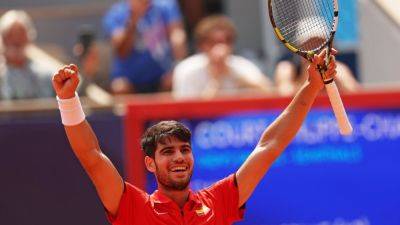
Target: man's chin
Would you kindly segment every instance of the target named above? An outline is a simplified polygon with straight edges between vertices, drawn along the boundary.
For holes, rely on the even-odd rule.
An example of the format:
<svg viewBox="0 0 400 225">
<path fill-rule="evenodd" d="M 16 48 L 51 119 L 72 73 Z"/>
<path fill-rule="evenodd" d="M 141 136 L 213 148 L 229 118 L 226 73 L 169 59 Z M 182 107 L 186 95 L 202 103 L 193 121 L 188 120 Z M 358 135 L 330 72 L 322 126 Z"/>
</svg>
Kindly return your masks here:
<svg viewBox="0 0 400 225">
<path fill-rule="evenodd" d="M 185 189 L 189 186 L 190 180 L 185 179 L 185 180 L 174 181 L 174 182 L 173 186 L 176 187 L 177 187 L 177 189 L 183 190 Z"/>
<path fill-rule="evenodd" d="M 163 186 L 168 189 L 170 190 L 174 190 L 179 191 L 184 190 L 187 188 L 188 188 L 191 178 L 191 173 L 187 173 L 183 174 L 179 174 L 181 175 L 175 174 L 170 174 L 166 177 L 163 180 L 162 177 L 157 177 L 158 182 Z"/>
<path fill-rule="evenodd" d="M 177 186 L 177 190 L 186 190 L 189 186 L 189 181 L 188 183 L 182 184 L 178 187 Z"/>
<path fill-rule="evenodd" d="M 185 178 L 179 179 L 171 179 L 171 182 L 169 186 L 173 189 L 176 190 L 185 190 L 189 185 L 190 181 L 191 180 L 186 177 Z"/>
</svg>

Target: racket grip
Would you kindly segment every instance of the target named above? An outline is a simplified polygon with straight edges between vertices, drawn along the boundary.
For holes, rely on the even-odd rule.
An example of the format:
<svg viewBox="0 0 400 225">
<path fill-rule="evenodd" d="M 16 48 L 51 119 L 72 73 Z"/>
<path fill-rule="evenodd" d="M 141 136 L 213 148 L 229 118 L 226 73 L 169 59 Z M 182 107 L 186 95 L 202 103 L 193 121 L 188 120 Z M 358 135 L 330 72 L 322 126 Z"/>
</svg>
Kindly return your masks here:
<svg viewBox="0 0 400 225">
<path fill-rule="evenodd" d="M 328 96 L 336 118 L 338 123 L 340 133 L 343 135 L 349 135 L 352 133 L 353 129 L 351 123 L 350 123 L 346 113 L 345 109 L 335 82 L 334 81 L 325 85 Z"/>
</svg>

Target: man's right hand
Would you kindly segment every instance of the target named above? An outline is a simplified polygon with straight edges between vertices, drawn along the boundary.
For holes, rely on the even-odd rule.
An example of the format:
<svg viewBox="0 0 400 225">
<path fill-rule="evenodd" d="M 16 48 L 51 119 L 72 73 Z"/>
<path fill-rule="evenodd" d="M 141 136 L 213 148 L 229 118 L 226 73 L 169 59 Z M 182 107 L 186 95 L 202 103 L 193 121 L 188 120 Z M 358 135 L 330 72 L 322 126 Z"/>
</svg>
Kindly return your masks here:
<svg viewBox="0 0 400 225">
<path fill-rule="evenodd" d="M 69 64 L 71 65 L 65 66 L 56 73 L 54 75 L 52 79 L 52 81 L 53 87 L 57 95 L 60 99 L 66 99 L 73 98 L 75 95 L 76 90 L 79 83 L 78 71 L 78 67 L 73 64 Z"/>
<path fill-rule="evenodd" d="M 310 64 L 307 69 L 309 76 L 308 81 L 309 79 L 310 84 L 316 87 L 320 90 L 322 90 L 325 86 L 322 77 L 318 68 L 318 66 L 321 66 L 325 64 L 326 52 L 326 50 L 324 50 L 318 54 L 314 55 L 314 56 L 311 63 Z M 325 75 L 328 80 L 333 78 L 337 75 L 336 68 L 336 61 L 334 56 L 337 54 L 337 50 L 333 49 L 331 49 L 331 59 L 329 64 L 325 73 Z"/>
</svg>

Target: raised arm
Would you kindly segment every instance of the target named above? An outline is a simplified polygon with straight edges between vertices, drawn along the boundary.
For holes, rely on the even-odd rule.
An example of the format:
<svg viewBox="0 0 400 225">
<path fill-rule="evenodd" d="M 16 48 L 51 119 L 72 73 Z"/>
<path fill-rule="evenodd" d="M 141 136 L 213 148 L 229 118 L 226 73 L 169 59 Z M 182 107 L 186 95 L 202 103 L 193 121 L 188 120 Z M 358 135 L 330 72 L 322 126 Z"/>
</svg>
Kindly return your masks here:
<svg viewBox="0 0 400 225">
<path fill-rule="evenodd" d="M 248 199 L 257 185 L 276 159 L 277 159 L 294 137 L 301 126 L 316 97 L 324 85 L 317 68 L 317 64 L 322 64 L 325 56 L 325 52 L 323 52 L 319 55 L 314 57 L 313 63 L 308 68 L 309 78 L 295 96 L 291 103 L 289 105 L 281 114 L 263 133 L 255 149 L 236 173 L 239 190 L 239 206 L 243 205 Z M 333 77 L 336 73 L 336 64 L 333 58 L 328 68 L 327 75 Z"/>
<path fill-rule="evenodd" d="M 131 1 L 129 5 L 131 8 L 131 16 L 128 20 L 124 27 L 114 30 L 111 35 L 111 41 L 112 47 L 114 51 L 118 56 L 122 58 L 126 58 L 130 53 L 135 45 L 137 24 L 140 19 L 144 16 L 149 7 L 149 2 L 139 1 Z"/>
<path fill-rule="evenodd" d="M 123 181 L 120 175 L 110 160 L 101 151 L 96 137 L 90 125 L 85 119 L 78 97 L 75 92 L 79 82 L 78 73 L 78 68 L 74 65 L 70 65 L 62 68 L 53 76 L 53 87 L 57 95 L 62 119 L 69 142 L 76 156 L 91 179 L 105 208 L 113 215 L 116 215 L 124 187 Z"/>
</svg>

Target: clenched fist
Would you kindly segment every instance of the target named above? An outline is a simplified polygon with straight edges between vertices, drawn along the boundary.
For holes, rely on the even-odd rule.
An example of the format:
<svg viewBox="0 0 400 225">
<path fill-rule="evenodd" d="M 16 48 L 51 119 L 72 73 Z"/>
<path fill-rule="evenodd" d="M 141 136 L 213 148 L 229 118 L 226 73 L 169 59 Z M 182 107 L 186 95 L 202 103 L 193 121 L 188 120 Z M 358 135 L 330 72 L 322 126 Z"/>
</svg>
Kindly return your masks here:
<svg viewBox="0 0 400 225">
<path fill-rule="evenodd" d="M 73 64 L 69 64 L 71 65 L 65 66 L 56 73 L 54 75 L 52 79 L 52 81 L 53 87 L 57 95 L 60 99 L 66 99 L 73 98 L 75 95 L 76 90 L 79 83 L 78 71 L 78 67 Z"/>
</svg>

